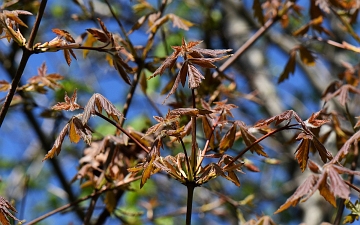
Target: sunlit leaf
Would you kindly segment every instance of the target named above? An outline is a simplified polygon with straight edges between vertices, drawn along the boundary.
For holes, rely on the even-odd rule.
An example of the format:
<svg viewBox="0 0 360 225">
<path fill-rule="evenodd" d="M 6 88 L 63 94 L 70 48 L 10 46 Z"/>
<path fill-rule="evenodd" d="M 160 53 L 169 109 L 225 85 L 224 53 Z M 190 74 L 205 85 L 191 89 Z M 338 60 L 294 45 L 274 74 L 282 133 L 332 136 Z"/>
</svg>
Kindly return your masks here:
<svg viewBox="0 0 360 225">
<path fill-rule="evenodd" d="M 224 153 L 227 150 L 232 147 L 235 140 L 236 128 L 236 124 L 233 124 L 233 125 L 227 132 L 223 137 L 221 140 L 219 145 L 220 153 Z"/>
<path fill-rule="evenodd" d="M 310 66 L 314 66 L 315 64 L 315 58 L 311 52 L 305 47 L 301 45 L 300 45 L 299 49 L 300 57 L 301 60 L 305 65 Z"/>
<path fill-rule="evenodd" d="M 10 219 L 12 220 L 19 221 L 10 211 L 17 213 L 16 209 L 4 198 L 0 196 L 0 224 L 5 225 L 10 225 L 13 223 L 10 223 Z"/>
<path fill-rule="evenodd" d="M 45 156 L 42 161 L 44 161 L 55 156 L 55 154 L 58 155 L 60 153 L 62 144 L 66 135 L 68 134 L 69 130 L 69 123 L 67 123 L 61 131 L 59 135 L 55 141 L 55 142 L 51 150 L 49 150 L 47 154 Z"/>
</svg>

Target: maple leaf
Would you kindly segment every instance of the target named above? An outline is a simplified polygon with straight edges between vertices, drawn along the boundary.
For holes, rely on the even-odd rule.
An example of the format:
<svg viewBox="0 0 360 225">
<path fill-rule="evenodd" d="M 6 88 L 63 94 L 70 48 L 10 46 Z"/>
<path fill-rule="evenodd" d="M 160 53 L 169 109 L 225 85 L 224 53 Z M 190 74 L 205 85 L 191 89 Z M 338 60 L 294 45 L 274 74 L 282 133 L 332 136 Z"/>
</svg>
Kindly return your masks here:
<svg viewBox="0 0 360 225">
<path fill-rule="evenodd" d="M 344 167 L 336 165 L 330 162 L 325 164 L 322 169 L 316 169 L 322 174 L 318 175 L 313 174 L 306 179 L 303 184 L 299 186 L 293 195 L 287 199 L 287 201 L 274 213 L 278 213 L 290 207 L 291 205 L 295 206 L 300 200 L 304 202 L 314 194 L 318 190 L 323 197 L 331 204 L 336 208 L 336 203 L 335 196 L 339 197 L 343 199 L 348 199 L 350 194 L 349 188 L 345 182 L 340 176 L 339 174 L 343 174 L 343 173 L 360 176 L 360 171 L 353 171 Z"/>
<path fill-rule="evenodd" d="M 217 49 L 219 50 L 205 49 L 195 47 L 203 41 L 191 41 L 187 43 L 183 37 L 181 46 L 172 46 L 174 52 L 169 56 L 165 60 L 155 71 L 148 79 L 150 79 L 158 75 L 161 75 L 167 68 L 170 69 L 174 66 L 179 56 L 181 56 L 184 58 L 184 62 L 181 67 L 177 75 L 174 83 L 170 91 L 166 97 L 165 100 L 172 94 L 175 93 L 180 81 L 184 87 L 186 81 L 186 77 L 188 77 L 188 84 L 189 88 L 194 89 L 198 87 L 205 78 L 197 68 L 192 64 L 195 64 L 205 68 L 216 68 L 216 66 L 212 63 L 223 59 L 229 56 L 219 57 L 216 56 L 228 53 L 232 49 Z M 205 58 L 204 55 L 207 55 L 216 58 Z"/>
<path fill-rule="evenodd" d="M 223 153 L 228 149 L 232 147 L 235 140 L 236 132 L 236 124 L 233 124 L 232 126 L 226 133 L 221 140 L 219 146 L 220 153 Z"/>
<path fill-rule="evenodd" d="M 258 143 L 254 145 L 255 144 L 252 144 L 257 140 L 256 137 L 251 134 L 248 130 L 248 129 L 243 122 L 237 122 L 238 126 L 239 125 L 241 133 L 241 135 L 247 147 L 253 145 L 250 149 L 250 150 L 252 153 L 255 152 L 259 155 L 266 157 L 268 157 L 268 155 L 263 151 L 263 147 L 259 144 Z"/>
<path fill-rule="evenodd" d="M 323 98 L 321 98 L 325 101 L 328 101 L 333 98 L 337 96 L 338 96 L 339 100 L 341 105 L 345 106 L 345 104 L 348 98 L 348 94 L 349 92 L 357 94 L 360 94 L 360 90 L 359 90 L 355 87 L 353 85 L 347 84 L 343 84 L 345 85 L 340 86 L 338 90 L 337 90 L 332 93 L 328 93 L 328 92 L 323 94 Z"/>
<path fill-rule="evenodd" d="M 308 133 L 301 132 L 297 137 L 296 139 L 301 141 L 295 152 L 296 152 L 295 158 L 297 159 L 299 164 L 302 171 L 303 172 L 306 168 L 309 156 L 308 157 L 309 152 L 312 147 L 319 152 L 319 154 L 323 162 L 326 163 L 327 159 L 331 159 L 333 158 L 331 154 L 320 142 L 316 137 L 311 134 L 306 134 Z"/>
<path fill-rule="evenodd" d="M 69 123 L 67 123 L 61 131 L 59 135 L 55 141 L 55 142 L 51 150 L 49 150 L 47 154 L 45 156 L 42 161 L 44 161 L 50 158 L 50 159 L 54 157 L 56 153 L 57 156 L 60 153 L 62 144 L 65 138 L 69 131 Z"/>
<path fill-rule="evenodd" d="M 95 115 L 96 113 L 96 107 L 98 111 L 101 114 L 103 109 L 107 113 L 108 117 L 113 119 L 117 122 L 119 122 L 119 118 L 123 116 L 121 112 L 107 99 L 99 93 L 95 93 L 89 100 L 84 109 L 84 112 L 82 118 L 82 124 L 86 124 L 89 119 L 91 115 Z"/>
<path fill-rule="evenodd" d="M 301 118 L 292 110 L 287 110 L 282 113 L 265 120 L 261 120 L 256 123 L 254 127 L 258 128 L 261 127 L 267 126 L 274 122 L 275 122 L 275 126 L 276 126 L 285 121 L 286 121 L 290 122 L 292 118 L 295 118 L 297 122 L 302 122 Z"/>
<path fill-rule="evenodd" d="M 28 81 L 30 84 L 34 84 L 39 85 L 37 84 L 42 84 L 49 87 L 49 88 L 53 89 L 61 87 L 60 83 L 59 85 L 58 82 L 58 81 L 63 79 L 64 77 L 57 73 L 47 74 L 47 67 L 45 63 L 45 61 L 38 69 L 38 75 L 31 77 Z"/>
<path fill-rule="evenodd" d="M 145 136 L 158 132 L 163 129 L 167 127 L 171 127 L 173 129 L 178 129 L 179 124 L 179 120 L 178 122 L 180 116 L 178 113 L 172 114 L 171 115 L 171 111 L 169 111 L 164 118 L 157 116 L 152 117 L 158 122 L 158 123 L 150 127 L 145 134 Z"/>
<path fill-rule="evenodd" d="M 64 98 L 65 102 L 60 102 L 53 106 L 51 109 L 56 110 L 62 110 L 73 111 L 80 108 L 80 105 L 76 103 L 77 97 L 77 90 L 76 88 L 71 98 L 68 97 L 67 92 L 65 92 L 65 96 Z"/>
<path fill-rule="evenodd" d="M 226 104 L 228 100 L 226 98 L 225 100 L 218 102 L 214 102 L 215 106 L 216 105 L 213 109 L 213 111 L 220 113 L 223 119 L 226 120 L 226 116 L 234 117 L 230 110 L 234 109 L 239 107 L 233 104 Z"/>
<path fill-rule="evenodd" d="M 0 196 L 0 224 L 5 225 L 9 225 L 11 224 L 9 218 L 10 218 L 16 221 L 20 221 L 9 211 L 17 212 L 15 208 L 4 198 Z"/>
</svg>

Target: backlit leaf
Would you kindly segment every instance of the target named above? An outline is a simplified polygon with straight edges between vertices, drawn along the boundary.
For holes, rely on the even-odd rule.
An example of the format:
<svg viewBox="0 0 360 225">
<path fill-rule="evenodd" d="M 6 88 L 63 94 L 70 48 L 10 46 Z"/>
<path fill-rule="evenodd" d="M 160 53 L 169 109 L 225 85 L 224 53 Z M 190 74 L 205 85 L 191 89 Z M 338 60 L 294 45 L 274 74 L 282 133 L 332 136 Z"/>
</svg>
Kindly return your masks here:
<svg viewBox="0 0 360 225">
<path fill-rule="evenodd" d="M 221 140 L 219 145 L 220 153 L 223 153 L 228 149 L 232 147 L 235 140 L 236 128 L 236 124 L 233 124 L 233 125 L 227 132 L 223 137 Z"/>
<path fill-rule="evenodd" d="M 44 161 L 55 156 L 55 154 L 58 155 L 60 153 L 62 144 L 66 135 L 68 134 L 69 130 L 69 123 L 67 123 L 61 131 L 59 135 L 55 141 L 55 142 L 51 150 L 49 150 L 47 154 L 45 156 L 42 161 Z"/>
<path fill-rule="evenodd" d="M 10 223 L 10 219 L 9 221 L 10 217 L 12 220 L 19 221 L 10 211 L 16 212 L 17 213 L 16 209 L 4 198 L 0 196 L 0 224 L 5 225 L 10 225 L 14 223 Z"/>
<path fill-rule="evenodd" d="M 76 110 L 80 108 L 80 105 L 76 103 L 77 97 L 77 90 L 76 88 L 71 98 L 70 99 L 65 91 L 65 96 L 64 98 L 65 102 L 59 102 L 50 109 L 57 110 L 67 110 L 72 111 Z"/>
<path fill-rule="evenodd" d="M 119 121 L 120 117 L 123 117 L 122 113 L 107 99 L 99 93 L 95 93 L 89 100 L 84 109 L 84 112 L 82 118 L 82 124 L 86 124 L 89 119 L 91 115 L 95 115 L 96 109 L 97 108 L 99 113 L 102 113 L 103 108 L 104 109 L 108 116 L 108 117 L 113 119 L 117 122 Z"/>
<path fill-rule="evenodd" d="M 312 138 L 314 138 L 310 135 L 304 134 L 305 133 L 300 133 L 297 138 L 298 140 L 301 139 L 301 141 L 295 152 L 296 152 L 295 158 L 296 158 L 300 166 L 300 168 L 302 172 L 306 169 L 307 163 L 309 156 L 308 156 L 310 148 Z"/>
<path fill-rule="evenodd" d="M 314 66 L 315 64 L 315 58 L 312 54 L 308 49 L 301 45 L 300 45 L 299 49 L 300 57 L 301 60 L 305 65 L 310 66 Z"/>
<path fill-rule="evenodd" d="M 250 149 L 251 152 L 255 152 L 259 155 L 267 157 L 269 156 L 263 151 L 263 147 L 259 144 L 258 143 L 254 145 L 252 144 L 257 140 L 255 136 L 248 132 L 247 128 L 243 125 L 240 124 L 240 129 L 242 137 L 247 147 L 248 146 L 253 145 Z"/>
<path fill-rule="evenodd" d="M 283 211 L 291 206 L 295 206 L 298 204 L 302 197 L 306 196 L 312 192 L 312 190 L 316 183 L 318 179 L 315 175 L 311 175 L 298 187 L 292 196 L 288 198 L 286 202 L 276 211 L 273 213 L 276 214 Z"/>
<path fill-rule="evenodd" d="M 292 50 L 290 54 L 289 60 L 288 61 L 284 69 L 284 70 L 279 77 L 278 82 L 279 83 L 280 83 L 289 78 L 289 75 L 294 73 L 295 72 L 296 62 L 296 51 Z"/>
</svg>

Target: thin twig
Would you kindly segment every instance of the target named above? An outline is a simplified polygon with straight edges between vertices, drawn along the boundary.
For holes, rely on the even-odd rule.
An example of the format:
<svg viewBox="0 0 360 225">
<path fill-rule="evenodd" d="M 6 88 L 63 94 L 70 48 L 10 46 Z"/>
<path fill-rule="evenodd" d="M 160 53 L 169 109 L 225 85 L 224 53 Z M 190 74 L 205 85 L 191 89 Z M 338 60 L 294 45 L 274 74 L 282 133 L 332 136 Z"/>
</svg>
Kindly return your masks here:
<svg viewBox="0 0 360 225">
<path fill-rule="evenodd" d="M 105 192 L 113 190 L 118 188 L 124 185 L 126 185 L 141 178 L 141 176 L 136 177 L 127 179 L 125 180 L 127 181 L 120 181 L 115 187 L 104 189 L 101 190 L 93 193 L 87 196 L 85 196 L 71 203 L 69 203 L 56 209 L 41 216 L 25 224 L 26 225 L 31 225 L 36 224 L 41 221 L 55 214 L 63 211 L 78 204 L 95 196 L 98 196 Z"/>
<path fill-rule="evenodd" d="M 248 151 L 254 146 L 259 143 L 263 140 L 270 136 L 271 136 L 281 131 L 289 129 L 300 129 L 295 127 L 295 126 L 299 126 L 299 124 L 293 124 L 291 125 L 286 125 L 280 128 L 270 132 L 265 135 L 261 137 L 255 141 L 250 145 L 245 148 L 235 157 L 226 165 L 224 166 L 223 170 L 227 170 L 225 169 L 232 164 L 240 158 Z"/>
<path fill-rule="evenodd" d="M 120 130 L 133 141 L 146 152 L 149 153 L 149 149 L 143 145 L 127 131 L 118 124 L 106 117 L 100 113 L 99 112 L 95 112 L 95 114 L 105 120 L 110 123 L 118 129 Z"/>
<path fill-rule="evenodd" d="M 4 103 L 1 109 L 0 114 L 0 127 L 1 127 L 6 115 L 9 108 L 12 100 L 20 81 L 28 60 L 32 54 L 32 48 L 38 29 L 47 4 L 47 0 L 42 0 L 40 4 L 39 11 L 37 16 L 29 38 L 26 47 L 23 48 L 23 54 L 18 68 L 13 80 L 11 84 L 11 87 L 7 95 Z"/>
</svg>

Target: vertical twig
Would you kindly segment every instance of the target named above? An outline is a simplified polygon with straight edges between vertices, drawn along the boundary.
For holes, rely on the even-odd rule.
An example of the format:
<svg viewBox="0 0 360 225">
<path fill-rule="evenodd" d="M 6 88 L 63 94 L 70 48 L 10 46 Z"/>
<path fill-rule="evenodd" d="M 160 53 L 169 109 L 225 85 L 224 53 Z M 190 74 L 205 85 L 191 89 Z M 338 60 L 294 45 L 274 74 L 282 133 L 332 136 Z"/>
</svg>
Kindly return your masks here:
<svg viewBox="0 0 360 225">
<path fill-rule="evenodd" d="M 26 47 L 23 48 L 23 54 L 18 68 L 13 80 L 11 84 L 11 87 L 7 95 L 4 103 L 1 109 L 0 114 L 0 127 L 1 127 L 6 115 L 9 108 L 12 100 L 20 81 L 28 60 L 32 54 L 32 47 L 43 15 L 46 7 L 47 1 L 48 0 L 42 0 L 40 4 L 39 11 L 32 29 L 27 43 Z"/>
<path fill-rule="evenodd" d="M 195 182 L 189 182 L 186 184 L 188 192 L 187 200 L 187 204 L 186 221 L 186 225 L 191 225 L 192 213 L 193 197 L 193 195 L 195 187 Z"/>
</svg>

